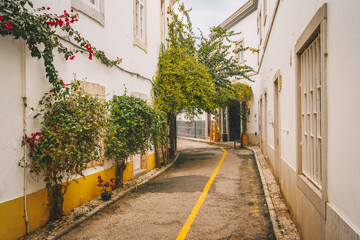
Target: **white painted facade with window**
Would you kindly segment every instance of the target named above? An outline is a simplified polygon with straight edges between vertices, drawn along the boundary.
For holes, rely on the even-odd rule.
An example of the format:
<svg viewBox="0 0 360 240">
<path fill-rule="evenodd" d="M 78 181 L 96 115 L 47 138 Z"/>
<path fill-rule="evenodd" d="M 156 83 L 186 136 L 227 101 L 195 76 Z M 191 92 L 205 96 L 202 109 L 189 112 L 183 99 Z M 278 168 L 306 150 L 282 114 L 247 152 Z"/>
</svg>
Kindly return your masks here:
<svg viewBox="0 0 360 240">
<path fill-rule="evenodd" d="M 220 26 L 225 29 L 242 34 L 231 37 L 231 40 L 235 42 L 232 47 L 231 52 L 240 47 L 245 47 L 258 48 L 257 21 L 256 23 L 257 15 L 257 1 L 249 1 L 238 9 L 235 13 L 228 17 Z M 253 53 L 252 51 L 246 50 L 233 53 L 233 57 L 238 60 L 239 66 L 246 65 L 253 68 L 254 72 L 248 74 L 252 82 L 244 79 L 231 79 L 231 83 L 240 82 L 248 84 L 253 88 L 254 98 L 248 106 L 249 106 L 250 113 L 248 117 L 247 130 L 247 136 L 248 134 L 250 144 L 257 144 L 259 141 L 259 137 L 258 118 L 259 120 L 257 102 L 253 100 L 258 99 L 258 90 L 259 84 L 257 71 L 258 65 L 258 53 Z M 229 137 L 232 130 L 229 122 L 230 120 L 229 107 L 222 110 L 222 120 L 220 124 L 221 129 L 221 133 L 226 133 Z"/>
<path fill-rule="evenodd" d="M 113 94 L 122 95 L 126 89 L 128 93 L 150 101 L 151 97 L 152 79 L 156 75 L 158 58 L 162 43 L 167 30 L 166 13 L 162 8 L 167 8 L 171 0 L 146 0 L 116 1 L 94 0 L 58 0 L 54 1 L 38 0 L 33 0 L 34 7 L 50 6 L 50 12 L 62 14 L 64 10 L 78 12 L 80 16 L 78 21 L 73 26 L 98 49 L 103 50 L 110 59 L 122 58 L 122 63 L 117 67 L 110 68 L 100 63 L 97 59 L 89 60 L 86 54 L 77 54 L 74 60 L 67 61 L 55 52 L 54 63 L 61 77 L 65 83 L 70 83 L 73 79 L 73 73 L 79 80 L 83 79 L 96 90 L 104 91 L 104 96 L 109 100 Z M 46 78 L 42 59 L 38 60 L 30 56 L 22 41 L 6 37 L 0 37 L 0 81 L 2 86 L 0 90 L 0 133 L 0 219 L 8 219 L 7 223 L 0 226 L 0 235 L 12 239 L 20 237 L 25 234 L 24 209 L 24 195 L 28 196 L 30 232 L 45 223 L 46 219 L 45 206 L 46 195 L 41 193 L 45 187 L 43 179 L 32 176 L 17 165 L 24 155 L 21 145 L 23 134 L 24 122 L 26 122 L 26 133 L 30 134 L 40 129 L 40 120 L 32 118 L 34 114 L 29 110 L 24 111 L 22 98 L 26 97 L 29 106 L 36 108 L 43 94 L 49 91 L 51 87 Z M 71 204 L 65 200 L 65 211 L 69 211 L 73 208 L 98 195 L 97 182 L 85 183 L 79 190 L 69 190 L 74 192 L 73 199 Z M 147 156 L 147 164 L 139 155 L 129 159 L 130 165 L 126 178 L 131 178 L 135 173 L 134 166 L 140 169 L 151 169 L 150 163 L 154 156 L 154 152 L 149 152 Z M 90 179 L 95 174 L 108 174 L 112 166 L 110 162 L 105 162 L 104 166 L 98 166 L 87 169 L 84 174 Z M 64 42 L 68 47 L 75 47 L 69 43 Z M 25 193 L 23 183 L 26 182 Z M 82 192 L 89 188 L 89 192 Z"/>
<path fill-rule="evenodd" d="M 254 19 L 251 14 L 238 22 L 235 26 L 251 25 L 257 31 L 257 37 L 252 42 L 259 45 L 260 52 L 256 68 L 258 73 L 254 90 L 258 116 L 258 129 L 260 136 L 260 147 L 267 158 L 280 185 L 282 192 L 303 239 L 360 239 L 360 163 L 359 159 L 360 109 L 357 105 L 360 101 L 358 73 L 360 50 L 360 15 L 360 1 L 322 0 L 284 1 L 278 0 L 258 0 Z M 246 27 L 242 27 L 245 46 L 249 45 L 247 39 Z M 249 0 L 248 4 L 256 1 Z"/>
</svg>

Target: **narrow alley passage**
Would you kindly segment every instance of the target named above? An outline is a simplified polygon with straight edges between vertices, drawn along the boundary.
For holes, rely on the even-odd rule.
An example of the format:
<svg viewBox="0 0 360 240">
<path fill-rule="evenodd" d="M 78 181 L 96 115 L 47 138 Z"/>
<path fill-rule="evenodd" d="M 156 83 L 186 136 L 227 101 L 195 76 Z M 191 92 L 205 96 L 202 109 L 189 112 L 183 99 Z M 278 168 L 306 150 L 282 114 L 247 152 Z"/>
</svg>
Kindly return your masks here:
<svg viewBox="0 0 360 240">
<path fill-rule="evenodd" d="M 176 239 L 188 217 L 192 211 L 209 179 L 213 173 L 224 153 L 221 148 L 203 143 L 192 142 L 179 139 L 178 143 L 181 154 L 173 167 L 163 174 L 123 198 L 83 223 L 77 228 L 60 239 Z M 273 239 L 272 228 L 253 154 L 248 150 L 242 150 L 226 149 L 227 154 L 215 179 L 187 235 L 186 239 Z"/>
</svg>

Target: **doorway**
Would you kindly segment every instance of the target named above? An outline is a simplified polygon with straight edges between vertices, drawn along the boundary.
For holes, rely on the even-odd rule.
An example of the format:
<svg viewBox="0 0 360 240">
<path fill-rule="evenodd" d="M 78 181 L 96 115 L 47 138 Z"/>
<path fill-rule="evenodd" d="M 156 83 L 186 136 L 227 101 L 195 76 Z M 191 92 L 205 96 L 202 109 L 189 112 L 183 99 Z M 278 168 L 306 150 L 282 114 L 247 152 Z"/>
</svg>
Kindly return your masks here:
<svg viewBox="0 0 360 240">
<path fill-rule="evenodd" d="M 237 101 L 231 101 L 229 104 L 228 108 L 229 110 L 229 139 L 230 141 L 239 140 L 240 138 L 240 103 Z"/>
</svg>

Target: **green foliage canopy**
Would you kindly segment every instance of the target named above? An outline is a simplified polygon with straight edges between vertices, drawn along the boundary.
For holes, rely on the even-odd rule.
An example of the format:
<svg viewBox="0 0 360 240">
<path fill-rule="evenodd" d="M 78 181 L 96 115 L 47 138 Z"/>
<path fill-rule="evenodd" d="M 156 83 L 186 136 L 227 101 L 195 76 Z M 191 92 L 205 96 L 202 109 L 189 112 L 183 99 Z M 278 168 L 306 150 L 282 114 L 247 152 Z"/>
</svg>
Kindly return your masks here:
<svg viewBox="0 0 360 240">
<path fill-rule="evenodd" d="M 143 100 L 133 96 L 129 96 L 124 93 L 123 95 L 119 96 L 114 95 L 109 104 L 110 108 L 110 115 L 108 121 L 108 130 L 107 137 L 105 140 L 105 156 L 109 159 L 114 160 L 116 164 L 121 164 L 133 154 L 143 153 L 144 155 L 145 150 L 152 148 L 152 142 L 155 146 L 159 143 L 163 143 L 165 134 L 165 122 L 164 117 L 161 113 L 150 106 Z"/>
</svg>

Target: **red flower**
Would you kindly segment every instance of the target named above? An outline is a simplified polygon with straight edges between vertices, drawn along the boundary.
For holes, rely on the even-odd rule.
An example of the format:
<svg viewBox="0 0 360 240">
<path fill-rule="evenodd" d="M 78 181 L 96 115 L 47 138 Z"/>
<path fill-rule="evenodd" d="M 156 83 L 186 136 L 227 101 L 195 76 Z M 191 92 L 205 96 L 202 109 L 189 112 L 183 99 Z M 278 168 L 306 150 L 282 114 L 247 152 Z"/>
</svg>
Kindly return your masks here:
<svg viewBox="0 0 360 240">
<path fill-rule="evenodd" d="M 51 94 L 53 91 L 54 90 L 50 90 Z"/>
<path fill-rule="evenodd" d="M 73 60 L 75 57 L 75 55 L 72 55 L 70 58 L 70 60 Z"/>
<path fill-rule="evenodd" d="M 0 20 L 3 20 L 3 16 L 0 16 Z"/>
<path fill-rule="evenodd" d="M 67 28 L 69 26 L 69 22 L 67 22 L 66 24 Z"/>
<path fill-rule="evenodd" d="M 65 59 L 68 60 L 68 58 Z"/>
<path fill-rule="evenodd" d="M 47 10 L 50 10 L 50 7 L 47 7 Z"/>
<path fill-rule="evenodd" d="M 14 27 L 8 22 L 6 22 L 6 24 L 5 29 L 8 30 L 12 29 Z"/>
<path fill-rule="evenodd" d="M 45 10 L 46 9 L 43 5 L 42 9 Z"/>
<path fill-rule="evenodd" d="M 109 182 L 106 182 L 105 185 L 105 187 L 109 187 L 110 186 Z"/>
<path fill-rule="evenodd" d="M 44 22 L 44 19 L 41 19 L 42 22 Z"/>
<path fill-rule="evenodd" d="M 73 12 L 73 10 L 70 11 Z"/>
</svg>

